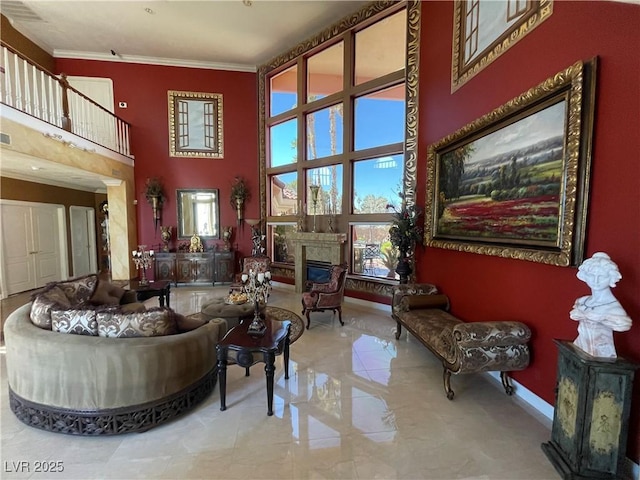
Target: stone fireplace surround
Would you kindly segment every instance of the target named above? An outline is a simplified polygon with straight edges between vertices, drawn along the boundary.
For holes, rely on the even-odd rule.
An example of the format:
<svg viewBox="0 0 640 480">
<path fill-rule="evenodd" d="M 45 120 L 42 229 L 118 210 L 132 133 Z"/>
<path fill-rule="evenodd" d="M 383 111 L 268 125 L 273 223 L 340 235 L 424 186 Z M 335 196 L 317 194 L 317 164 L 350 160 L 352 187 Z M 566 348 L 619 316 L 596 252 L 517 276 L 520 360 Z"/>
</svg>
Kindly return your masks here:
<svg viewBox="0 0 640 480">
<path fill-rule="evenodd" d="M 289 236 L 294 244 L 295 272 L 295 292 L 302 293 L 307 274 L 307 260 L 313 260 L 323 262 L 328 262 L 333 265 L 343 263 L 344 259 L 344 245 L 346 241 L 346 234 L 342 233 L 326 233 L 304 232 L 296 232 Z"/>
</svg>

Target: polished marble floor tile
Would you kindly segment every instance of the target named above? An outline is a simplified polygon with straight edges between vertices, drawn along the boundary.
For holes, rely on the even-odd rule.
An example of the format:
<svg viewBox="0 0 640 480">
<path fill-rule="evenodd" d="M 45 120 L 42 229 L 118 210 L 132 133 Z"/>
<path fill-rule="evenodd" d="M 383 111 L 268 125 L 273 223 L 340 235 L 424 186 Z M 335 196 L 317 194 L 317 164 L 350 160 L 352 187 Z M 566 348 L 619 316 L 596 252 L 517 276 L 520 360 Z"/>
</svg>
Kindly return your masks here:
<svg viewBox="0 0 640 480">
<path fill-rule="evenodd" d="M 49 433 L 22 425 L 9 410 L 4 355 L 0 365 L 1 465 L 10 462 L 47 460 L 64 462 L 64 474 L 40 474 L 2 470 L 1 478 L 102 479 L 433 479 L 554 479 L 559 478 L 539 446 L 550 438 L 549 426 L 527 410 L 516 397 L 506 397 L 499 382 L 484 375 L 462 375 L 451 378 L 457 397 L 449 402 L 442 387 L 442 366 L 424 346 L 405 333 L 396 342 L 389 308 L 372 308 L 346 300 L 343 310 L 344 327 L 331 312 L 312 313 L 311 327 L 291 347 L 290 379 L 284 380 L 282 357 L 277 357 L 273 416 L 268 418 L 263 364 L 256 364 L 247 378 L 243 369 L 229 366 L 227 384 L 227 411 L 220 412 L 218 388 L 191 413 L 147 432 L 100 438 L 69 436 Z M 180 287 L 171 290 L 171 306 L 183 314 L 196 313 L 209 297 L 226 294 L 226 286 L 203 289 Z M 301 314 L 300 296 L 290 289 L 275 287 L 269 303 Z M 156 298 L 147 301 L 147 305 L 157 305 Z"/>
</svg>

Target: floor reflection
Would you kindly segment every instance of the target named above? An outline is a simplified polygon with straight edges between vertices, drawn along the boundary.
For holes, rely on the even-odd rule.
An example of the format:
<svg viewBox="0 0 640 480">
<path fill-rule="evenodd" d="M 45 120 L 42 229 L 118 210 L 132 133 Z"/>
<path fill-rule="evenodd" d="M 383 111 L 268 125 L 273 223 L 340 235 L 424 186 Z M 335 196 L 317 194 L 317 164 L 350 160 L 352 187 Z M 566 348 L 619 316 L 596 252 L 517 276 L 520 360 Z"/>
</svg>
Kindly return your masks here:
<svg viewBox="0 0 640 480">
<path fill-rule="evenodd" d="M 227 411 L 220 412 L 218 387 L 199 407 L 182 418 L 145 433 L 102 438 L 81 438 L 47 433 L 22 425 L 9 410 L 3 357 L 1 407 L 3 461 L 54 459 L 65 463 L 65 478 L 279 478 L 429 478 L 544 479 L 557 477 L 539 446 L 550 438 L 550 429 L 524 410 L 514 397 L 505 396 L 500 386 L 480 375 L 455 376 L 456 400 L 448 401 L 442 388 L 442 366 L 424 346 L 406 334 L 396 341 L 395 327 L 388 310 L 371 309 L 346 301 L 343 310 L 344 328 L 330 312 L 312 314 L 311 326 L 291 347 L 290 378 L 285 381 L 281 356 L 277 357 L 273 417 L 268 417 L 263 363 L 254 365 L 248 378 L 241 367 L 230 366 L 227 372 Z M 196 313 L 209 297 L 226 293 L 228 286 L 211 289 L 171 288 L 171 305 L 182 314 Z M 300 294 L 275 286 L 269 304 L 300 313 Z M 29 478 L 10 473 L 2 478 Z"/>
</svg>

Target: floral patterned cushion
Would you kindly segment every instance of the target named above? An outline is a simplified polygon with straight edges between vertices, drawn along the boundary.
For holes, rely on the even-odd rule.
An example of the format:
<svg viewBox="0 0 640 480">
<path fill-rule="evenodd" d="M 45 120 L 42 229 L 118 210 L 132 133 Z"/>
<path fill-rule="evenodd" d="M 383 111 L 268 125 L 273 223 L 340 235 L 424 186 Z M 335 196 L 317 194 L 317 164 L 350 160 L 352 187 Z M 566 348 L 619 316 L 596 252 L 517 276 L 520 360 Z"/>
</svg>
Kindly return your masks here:
<svg viewBox="0 0 640 480">
<path fill-rule="evenodd" d="M 52 327 L 51 313 L 52 309 L 61 309 L 70 307 L 71 303 L 63 290 L 55 284 L 51 284 L 38 294 L 34 296 L 30 314 L 30 317 L 33 324 L 41 328 L 50 330 Z"/>
<path fill-rule="evenodd" d="M 94 336 L 98 336 L 98 326 L 96 318 L 96 311 L 92 309 L 83 308 L 81 309 L 65 309 L 59 310 L 55 309 L 51 311 L 51 316 L 52 330 L 56 332 L 63 333 Z"/>
<path fill-rule="evenodd" d="M 245 257 L 243 263 L 243 273 L 249 273 L 250 269 L 257 273 L 263 273 L 269 270 L 270 265 L 271 261 L 269 257 L 265 256 L 255 256 L 251 257 Z"/>
<path fill-rule="evenodd" d="M 62 282 L 57 282 L 55 285 L 62 289 L 72 305 L 80 305 L 88 302 L 95 290 L 98 280 L 97 274 L 89 275 L 72 279 Z"/>
<path fill-rule="evenodd" d="M 175 314 L 171 309 L 161 307 L 157 307 L 141 312 L 98 312 L 96 316 L 98 327 L 98 335 L 102 337 L 116 337 L 120 338 L 135 337 L 146 337 L 170 335 L 177 333 L 177 328 Z"/>
</svg>

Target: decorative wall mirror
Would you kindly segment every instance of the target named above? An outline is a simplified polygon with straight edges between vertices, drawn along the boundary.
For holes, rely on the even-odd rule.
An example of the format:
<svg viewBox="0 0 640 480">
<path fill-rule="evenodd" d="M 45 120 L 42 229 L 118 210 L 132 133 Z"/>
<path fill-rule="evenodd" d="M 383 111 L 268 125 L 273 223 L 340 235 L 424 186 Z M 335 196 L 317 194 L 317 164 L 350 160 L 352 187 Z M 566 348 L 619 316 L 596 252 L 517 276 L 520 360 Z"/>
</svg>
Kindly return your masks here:
<svg viewBox="0 0 640 480">
<path fill-rule="evenodd" d="M 177 189 L 178 230 L 177 234 L 179 239 L 187 239 L 196 234 L 205 239 L 214 239 L 220 238 L 219 211 L 219 193 L 218 189 Z"/>
</svg>

